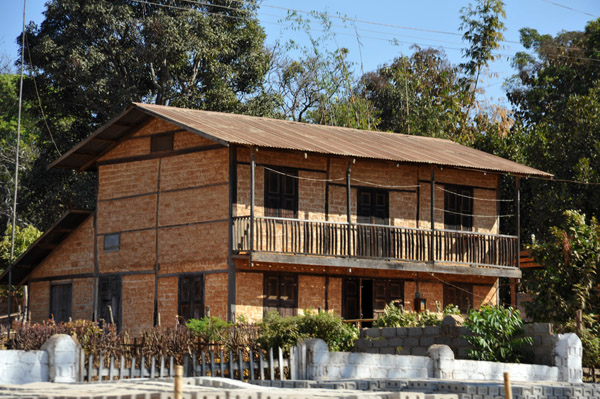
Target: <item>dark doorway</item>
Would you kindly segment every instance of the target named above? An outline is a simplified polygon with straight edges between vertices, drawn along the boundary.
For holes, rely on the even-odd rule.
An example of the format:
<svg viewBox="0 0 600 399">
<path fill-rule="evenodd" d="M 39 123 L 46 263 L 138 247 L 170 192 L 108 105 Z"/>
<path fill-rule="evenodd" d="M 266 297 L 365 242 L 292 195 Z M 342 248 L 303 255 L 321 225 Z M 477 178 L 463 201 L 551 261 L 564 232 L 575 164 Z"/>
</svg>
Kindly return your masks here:
<svg viewBox="0 0 600 399">
<path fill-rule="evenodd" d="M 347 278 L 343 280 L 342 292 L 343 298 L 342 311 L 342 315 L 344 319 L 354 320 L 359 319 L 373 319 L 384 310 L 386 304 L 393 302 L 397 305 L 403 304 L 404 295 L 403 290 L 404 284 L 402 280 L 384 279 L 356 278 Z M 367 327 L 370 323 L 363 323 Z"/>
<path fill-rule="evenodd" d="M 452 285 L 444 284 L 443 290 L 444 300 L 444 307 L 450 305 L 454 305 L 458 306 L 460 310 L 463 314 L 468 312 L 473 306 L 473 285 L 469 284 L 459 283 L 452 283 Z"/>
<path fill-rule="evenodd" d="M 104 275 L 99 277 L 99 284 L 98 319 L 107 323 L 111 323 L 111 311 L 112 313 L 112 320 L 120 330 L 121 318 L 121 275 Z"/>
<path fill-rule="evenodd" d="M 204 278 L 203 274 L 193 274 L 189 275 L 183 275 L 179 277 L 179 309 L 178 313 L 183 319 L 187 320 L 192 318 L 197 319 L 204 317 Z"/>
<path fill-rule="evenodd" d="M 358 246 L 356 251 L 358 256 L 373 257 L 389 257 L 390 248 L 389 241 L 389 229 L 377 227 L 372 225 L 385 225 L 389 223 L 389 192 L 386 190 L 366 188 L 358 188 L 357 213 L 357 243 Z"/>
<path fill-rule="evenodd" d="M 71 318 L 72 306 L 72 283 L 66 284 L 52 284 L 50 287 L 50 317 L 54 319 L 55 322 L 67 322 Z"/>
</svg>

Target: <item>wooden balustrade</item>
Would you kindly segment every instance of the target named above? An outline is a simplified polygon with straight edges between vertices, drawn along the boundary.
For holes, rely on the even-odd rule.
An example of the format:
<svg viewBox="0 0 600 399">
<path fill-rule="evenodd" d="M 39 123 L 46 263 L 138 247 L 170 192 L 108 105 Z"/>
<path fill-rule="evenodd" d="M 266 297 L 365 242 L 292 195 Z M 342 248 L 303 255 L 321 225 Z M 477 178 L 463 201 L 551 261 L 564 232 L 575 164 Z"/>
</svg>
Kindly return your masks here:
<svg viewBox="0 0 600 399">
<path fill-rule="evenodd" d="M 233 218 L 233 250 L 238 253 L 249 252 L 268 252 L 301 255 L 315 255 L 341 257 L 351 257 L 422 262 L 434 261 L 448 263 L 486 265 L 498 267 L 515 267 L 518 254 L 517 236 L 498 235 L 449 230 L 434 230 L 370 224 L 355 224 L 270 217 L 255 217 L 253 225 L 253 248 L 250 248 L 250 237 L 251 225 L 249 216 Z M 433 242 L 433 251 L 429 250 Z M 433 252 L 434 259 L 430 259 Z"/>
</svg>

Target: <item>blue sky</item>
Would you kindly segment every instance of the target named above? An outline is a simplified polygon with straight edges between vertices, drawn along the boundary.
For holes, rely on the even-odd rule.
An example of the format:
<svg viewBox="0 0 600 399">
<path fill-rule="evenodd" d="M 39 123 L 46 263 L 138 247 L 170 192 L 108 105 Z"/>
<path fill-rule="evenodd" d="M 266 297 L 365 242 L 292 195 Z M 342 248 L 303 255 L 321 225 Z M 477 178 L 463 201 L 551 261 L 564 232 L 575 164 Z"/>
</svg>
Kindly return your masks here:
<svg viewBox="0 0 600 399">
<path fill-rule="evenodd" d="M 402 54 L 411 54 L 410 45 L 415 42 L 422 47 L 442 47 L 453 64 L 461 62 L 460 48 L 465 47 L 461 39 L 459 12 L 469 1 L 457 0 L 386 0 L 364 1 L 336 0 L 264 0 L 258 14 L 267 35 L 267 44 L 274 44 L 277 40 L 286 41 L 289 37 L 301 42 L 306 39 L 306 34 L 288 30 L 284 19 L 289 9 L 324 11 L 332 15 L 342 15 L 354 19 L 371 22 L 343 21 L 333 18 L 333 31 L 336 35 L 335 44 L 350 49 L 350 59 L 358 70 L 370 71 Z M 490 102 L 507 105 L 501 83 L 514 72 L 510 65 L 510 57 L 523 48 L 519 44 L 519 29 L 523 27 L 535 28 L 542 33 L 555 34 L 563 30 L 582 30 L 589 20 L 600 17 L 600 0 L 506 0 L 505 42 L 498 52 L 501 57 L 490 66 L 490 74 L 481 85 L 486 91 L 486 96 Z M 0 51 L 14 60 L 17 56 L 17 47 L 14 41 L 21 31 L 23 7 L 23 2 L 19 0 L 4 0 L 0 17 Z M 43 20 L 44 0 L 27 0 L 26 19 L 39 23 Z M 315 36 L 319 35 L 319 26 L 315 24 L 313 32 Z M 397 43 L 393 44 L 391 39 L 396 39 Z"/>
</svg>

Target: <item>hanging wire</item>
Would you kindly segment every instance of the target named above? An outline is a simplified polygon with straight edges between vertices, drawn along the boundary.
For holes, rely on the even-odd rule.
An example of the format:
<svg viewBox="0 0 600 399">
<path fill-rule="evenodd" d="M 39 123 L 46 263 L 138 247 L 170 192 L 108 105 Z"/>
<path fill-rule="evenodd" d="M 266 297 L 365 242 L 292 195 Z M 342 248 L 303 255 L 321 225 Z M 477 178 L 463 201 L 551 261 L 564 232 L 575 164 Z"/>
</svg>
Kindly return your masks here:
<svg viewBox="0 0 600 399">
<path fill-rule="evenodd" d="M 486 300 L 486 296 L 478 294 L 477 294 L 472 291 L 467 290 L 461 287 L 451 283 L 443 280 L 438 277 L 434 274 L 434 273 L 430 272 L 428 273 L 437 280 L 444 284 L 452 287 L 457 289 L 474 296 L 483 300 Z M 494 287 L 494 291 L 493 296 L 497 296 L 496 295 L 498 288 Z"/>
<path fill-rule="evenodd" d="M 36 94 L 40 111 L 45 125 L 50 137 L 55 149 L 60 157 L 62 154 L 59 150 L 50 128 L 47 121 L 47 118 L 44 111 L 39 93 L 38 88 L 36 81 L 36 78 L 33 72 L 33 64 L 31 58 L 31 53 L 28 42 L 25 35 L 23 39 L 25 46 L 27 46 L 21 50 L 25 52 L 25 48 L 27 49 L 30 67 L 31 77 L 33 81 Z"/>
<path fill-rule="evenodd" d="M 394 189 L 415 188 L 419 188 L 420 186 L 419 184 L 415 185 L 404 185 L 400 186 L 388 185 L 379 184 L 366 181 L 358 179 L 351 177 L 351 181 L 357 182 L 365 184 L 376 187 L 389 188 Z"/>
<path fill-rule="evenodd" d="M 437 185 L 436 184 L 436 188 L 445 192 L 450 193 L 454 195 L 462 197 L 476 200 L 480 201 L 501 202 L 512 202 L 515 200 L 513 199 L 495 199 L 485 198 L 470 196 L 458 193 L 451 190 L 448 190 L 444 188 Z"/>
<path fill-rule="evenodd" d="M 457 215 L 474 217 L 483 218 L 495 218 L 493 219 L 500 217 L 511 217 L 515 216 L 514 214 L 498 215 L 483 215 L 471 214 L 456 212 L 434 207 L 434 210 L 453 214 Z"/>
<path fill-rule="evenodd" d="M 345 177 L 343 177 L 335 179 L 323 179 L 304 177 L 288 174 L 266 166 L 263 166 L 264 169 L 284 176 L 301 180 L 304 180 L 320 182 L 330 182 L 341 181 L 345 180 Z"/>
</svg>

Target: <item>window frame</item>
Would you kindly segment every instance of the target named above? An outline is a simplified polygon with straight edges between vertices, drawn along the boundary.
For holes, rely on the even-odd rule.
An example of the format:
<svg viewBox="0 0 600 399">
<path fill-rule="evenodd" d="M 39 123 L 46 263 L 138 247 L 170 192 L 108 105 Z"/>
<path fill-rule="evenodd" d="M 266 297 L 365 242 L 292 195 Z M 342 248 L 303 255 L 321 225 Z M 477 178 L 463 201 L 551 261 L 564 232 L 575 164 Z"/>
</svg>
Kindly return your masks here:
<svg viewBox="0 0 600 399">
<path fill-rule="evenodd" d="M 297 176 L 298 176 L 298 169 L 285 167 L 270 167 L 270 169 L 264 168 L 264 217 L 276 217 L 296 219 L 298 215 L 299 194 L 298 189 L 299 188 Z M 290 188 L 292 192 L 290 193 L 284 192 Z M 276 180 L 277 188 L 272 187 Z"/>
<path fill-rule="evenodd" d="M 458 185 L 444 185 L 444 227 L 446 230 L 467 231 L 473 231 L 474 225 L 474 200 L 473 198 L 474 188 L 470 186 Z"/>
<path fill-rule="evenodd" d="M 297 315 L 298 305 L 298 274 L 291 273 L 265 272 L 263 275 L 263 293 L 264 297 L 263 302 L 263 308 L 265 315 L 268 311 L 275 310 L 282 316 L 293 316 Z M 289 284 L 291 281 L 292 287 L 291 293 L 294 297 L 291 299 L 283 299 L 283 284 Z M 270 281 L 277 281 L 277 288 L 276 299 L 272 299 L 269 290 L 272 285 L 269 285 Z"/>
<path fill-rule="evenodd" d="M 114 233 L 104 234 L 103 241 L 103 248 L 104 252 L 115 252 L 120 251 L 121 241 L 121 234 L 120 232 L 118 233 Z M 107 238 L 112 239 L 116 238 L 116 244 L 108 245 L 107 244 Z"/>
<path fill-rule="evenodd" d="M 389 190 L 380 188 L 362 187 L 357 188 L 357 223 L 388 225 L 390 224 Z M 378 217 L 372 213 L 377 212 L 378 206 L 376 202 L 377 196 L 382 196 L 384 199 L 385 214 L 383 218 Z M 372 203 L 368 205 L 364 204 L 363 194 L 368 194 L 370 195 Z M 362 212 L 366 209 L 366 205 L 369 207 L 369 215 L 366 215 L 366 212 Z"/>
<path fill-rule="evenodd" d="M 166 133 L 164 134 L 155 134 L 150 137 L 150 152 L 153 153 L 164 152 L 169 151 L 173 151 L 174 147 L 174 133 Z"/>
</svg>

